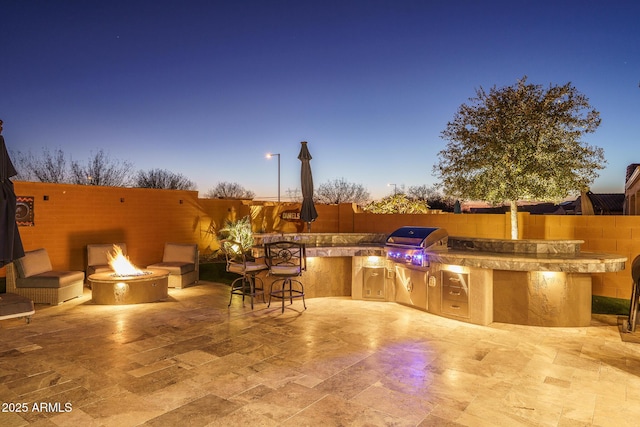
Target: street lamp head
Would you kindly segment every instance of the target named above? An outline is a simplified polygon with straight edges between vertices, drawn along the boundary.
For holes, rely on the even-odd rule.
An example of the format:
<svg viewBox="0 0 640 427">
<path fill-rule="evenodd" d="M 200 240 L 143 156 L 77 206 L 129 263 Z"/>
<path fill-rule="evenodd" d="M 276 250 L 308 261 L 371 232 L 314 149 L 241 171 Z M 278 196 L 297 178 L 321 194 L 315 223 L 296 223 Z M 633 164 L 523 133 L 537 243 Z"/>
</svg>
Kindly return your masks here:
<svg viewBox="0 0 640 427">
<path fill-rule="evenodd" d="M 266 158 L 271 158 L 275 156 L 278 156 L 279 158 L 280 154 L 278 153 L 267 153 L 266 156 Z"/>
</svg>

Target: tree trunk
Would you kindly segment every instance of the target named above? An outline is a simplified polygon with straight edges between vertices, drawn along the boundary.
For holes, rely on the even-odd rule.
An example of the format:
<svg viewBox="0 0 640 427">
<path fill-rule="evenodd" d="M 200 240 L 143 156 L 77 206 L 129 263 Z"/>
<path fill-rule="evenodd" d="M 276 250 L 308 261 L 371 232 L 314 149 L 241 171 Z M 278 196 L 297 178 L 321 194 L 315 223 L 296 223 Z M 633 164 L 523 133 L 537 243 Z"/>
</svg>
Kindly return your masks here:
<svg viewBox="0 0 640 427">
<path fill-rule="evenodd" d="M 518 220 L 517 205 L 517 201 L 510 201 L 510 205 L 511 233 L 511 239 L 513 240 L 517 240 L 518 238 Z"/>
</svg>

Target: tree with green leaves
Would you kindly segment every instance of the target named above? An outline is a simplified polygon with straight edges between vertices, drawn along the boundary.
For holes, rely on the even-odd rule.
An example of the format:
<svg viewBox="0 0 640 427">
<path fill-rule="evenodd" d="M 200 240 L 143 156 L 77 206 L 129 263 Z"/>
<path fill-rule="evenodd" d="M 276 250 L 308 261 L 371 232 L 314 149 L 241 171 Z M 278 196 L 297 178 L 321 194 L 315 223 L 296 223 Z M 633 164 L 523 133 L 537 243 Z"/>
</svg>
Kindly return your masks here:
<svg viewBox="0 0 640 427">
<path fill-rule="evenodd" d="M 481 200 L 496 204 L 509 204 L 511 212 L 511 238 L 518 239 L 517 201 L 557 201 L 588 188 L 606 163 L 603 150 L 582 141 L 583 135 L 595 132 L 601 122 L 599 114 L 589 103 L 589 99 L 569 83 L 561 86 L 551 85 L 547 88 L 528 83 L 526 75 L 514 85 L 501 88 L 494 87 L 488 92 L 481 88 L 476 91 L 476 97 L 469 99 L 470 103 L 462 105 L 440 136 L 448 142 L 446 148 L 438 153 L 439 161 L 433 168 L 434 174 L 441 179 L 445 194 L 468 200 Z"/>
<path fill-rule="evenodd" d="M 377 201 L 373 201 L 362 207 L 362 211 L 366 212 L 380 214 L 423 214 L 429 212 L 429 206 L 425 200 L 413 199 L 408 197 L 403 193 L 397 193 L 383 198 Z"/>
<path fill-rule="evenodd" d="M 418 201 L 425 201 L 431 210 L 441 210 L 447 212 L 454 212 L 455 200 L 454 198 L 443 195 L 435 186 L 429 187 L 425 185 L 418 186 L 410 186 L 406 193 L 410 199 Z"/>
</svg>

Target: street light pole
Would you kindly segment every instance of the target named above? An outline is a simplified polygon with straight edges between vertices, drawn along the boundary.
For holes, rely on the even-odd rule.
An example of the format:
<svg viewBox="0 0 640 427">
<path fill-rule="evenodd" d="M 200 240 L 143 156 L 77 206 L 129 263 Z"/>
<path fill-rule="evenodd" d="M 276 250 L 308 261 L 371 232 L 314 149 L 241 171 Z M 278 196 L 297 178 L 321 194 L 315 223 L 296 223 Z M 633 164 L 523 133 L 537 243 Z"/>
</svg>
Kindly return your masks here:
<svg viewBox="0 0 640 427">
<path fill-rule="evenodd" d="M 268 155 L 267 153 L 267 158 L 272 158 L 273 156 L 277 156 L 278 176 L 278 203 L 280 203 L 280 153 L 269 153 Z"/>
<path fill-rule="evenodd" d="M 393 186 L 394 188 L 394 197 L 397 193 L 397 185 L 392 183 L 389 183 L 388 186 Z"/>
</svg>

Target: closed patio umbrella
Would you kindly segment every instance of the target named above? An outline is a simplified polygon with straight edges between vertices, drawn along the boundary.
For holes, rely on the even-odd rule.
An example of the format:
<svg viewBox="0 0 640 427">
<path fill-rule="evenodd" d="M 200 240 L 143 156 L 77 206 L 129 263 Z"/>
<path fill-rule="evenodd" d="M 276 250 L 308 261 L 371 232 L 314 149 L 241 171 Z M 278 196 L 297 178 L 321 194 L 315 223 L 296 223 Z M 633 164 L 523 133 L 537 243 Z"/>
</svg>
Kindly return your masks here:
<svg viewBox="0 0 640 427">
<path fill-rule="evenodd" d="M 9 157 L 3 136 L 0 135 L 0 268 L 16 259 L 24 256 L 24 251 L 16 222 L 16 197 L 12 181 L 8 178 L 18 175 Z M 2 129 L 2 122 L 0 119 L 0 134 Z"/>
<path fill-rule="evenodd" d="M 302 221 L 307 223 L 309 233 L 311 230 L 311 222 L 315 221 L 318 216 L 313 200 L 313 192 L 314 192 L 312 175 L 310 163 L 312 157 L 307 147 L 307 142 L 303 140 L 301 148 L 298 158 L 301 160 L 301 186 L 303 198 L 300 217 Z"/>
</svg>

